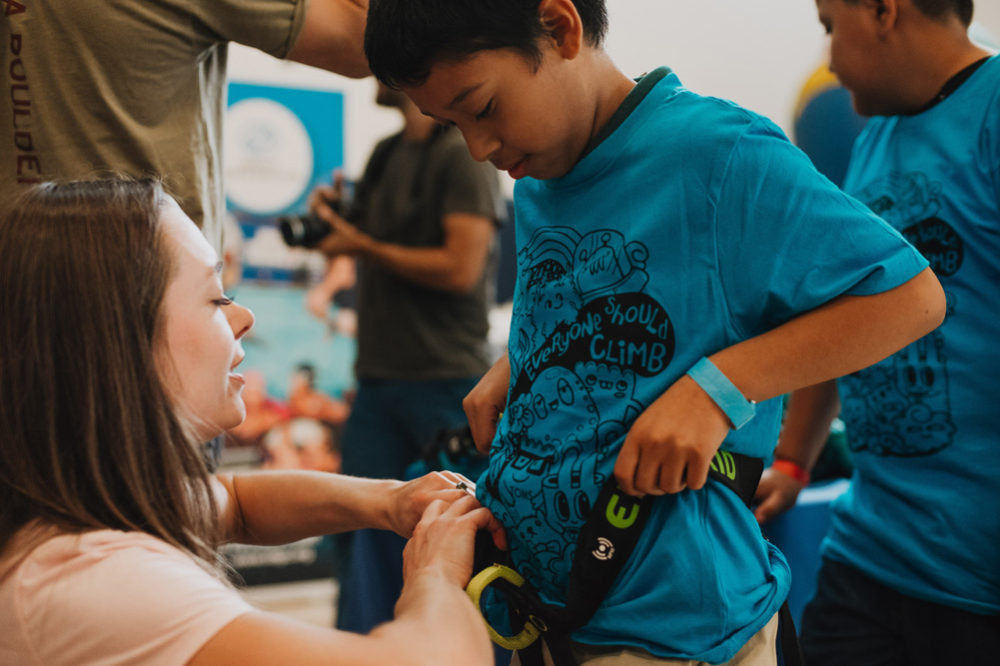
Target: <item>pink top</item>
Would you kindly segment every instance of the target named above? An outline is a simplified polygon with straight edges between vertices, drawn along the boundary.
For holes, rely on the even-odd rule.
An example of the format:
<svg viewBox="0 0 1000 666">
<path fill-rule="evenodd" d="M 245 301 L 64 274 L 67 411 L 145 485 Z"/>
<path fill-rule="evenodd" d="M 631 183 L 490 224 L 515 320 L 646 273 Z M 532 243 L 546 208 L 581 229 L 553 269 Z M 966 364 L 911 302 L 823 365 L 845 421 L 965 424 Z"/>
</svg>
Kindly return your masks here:
<svg viewBox="0 0 1000 666">
<path fill-rule="evenodd" d="M 145 533 L 102 530 L 76 535 L 60 535 L 43 542 L 18 563 L 9 558 L 0 561 L 0 664 L 76 665 L 91 664 L 119 664 L 170 665 L 185 664 L 222 627 L 253 608 L 237 592 L 198 566 L 187 554 Z"/>
</svg>

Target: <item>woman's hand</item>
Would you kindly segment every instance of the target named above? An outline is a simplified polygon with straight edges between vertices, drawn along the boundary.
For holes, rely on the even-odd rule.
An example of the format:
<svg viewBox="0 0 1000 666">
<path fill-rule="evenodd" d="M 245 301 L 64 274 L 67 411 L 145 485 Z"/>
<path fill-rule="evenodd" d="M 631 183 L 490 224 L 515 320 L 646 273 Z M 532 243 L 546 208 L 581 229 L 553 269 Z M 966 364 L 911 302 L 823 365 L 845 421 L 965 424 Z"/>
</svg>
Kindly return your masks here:
<svg viewBox="0 0 1000 666">
<path fill-rule="evenodd" d="M 463 493 L 463 497 L 453 502 L 438 500 L 431 503 L 413 530 L 413 534 L 403 553 L 403 570 L 404 580 L 408 580 L 426 570 L 430 570 L 452 584 L 463 588 L 471 578 L 473 564 L 475 535 L 481 529 L 490 529 L 491 523 L 496 523 L 491 513 L 477 502 L 473 496 Z"/>
<path fill-rule="evenodd" d="M 414 528 L 426 511 L 429 505 L 436 501 L 451 504 L 470 496 L 475 497 L 475 483 L 461 474 L 448 470 L 431 472 L 411 481 L 403 482 L 394 490 L 389 510 L 389 519 L 393 531 L 408 539 L 413 534 Z M 507 547 L 505 533 L 497 520 L 490 515 L 490 519 L 485 528 L 490 531 L 497 546 L 503 549 Z"/>
</svg>

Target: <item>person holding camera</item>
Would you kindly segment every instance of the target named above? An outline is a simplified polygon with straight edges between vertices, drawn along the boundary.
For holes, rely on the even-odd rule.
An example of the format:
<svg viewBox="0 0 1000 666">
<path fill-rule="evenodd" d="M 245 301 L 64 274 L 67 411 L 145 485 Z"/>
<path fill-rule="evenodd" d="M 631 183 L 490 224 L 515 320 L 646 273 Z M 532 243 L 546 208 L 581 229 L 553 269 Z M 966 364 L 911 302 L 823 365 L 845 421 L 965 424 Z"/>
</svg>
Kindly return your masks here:
<svg viewBox="0 0 1000 666">
<path fill-rule="evenodd" d="M 399 110 L 405 120 L 401 131 L 378 142 L 357 185 L 350 207 L 342 199 L 342 179 L 316 189 L 310 196 L 311 216 L 302 220 L 309 227 L 322 219 L 325 228 L 298 240 L 327 254 L 333 271 L 346 257 L 357 262 L 357 393 L 345 429 L 343 444 L 343 473 L 373 478 L 400 478 L 438 431 L 466 423 L 461 401 L 491 364 L 487 348 L 489 291 L 492 281 L 495 234 L 501 202 L 498 177 L 492 166 L 473 161 L 459 133 L 424 116 L 404 94 L 379 84 L 375 103 Z M 402 539 L 390 532 L 369 532 L 352 536 L 353 544 L 346 547 L 337 617 L 339 628 L 363 632 L 392 617 L 392 608 L 400 589 Z M 328 303 L 334 295 L 329 287 L 342 281 L 324 281 L 309 297 L 312 303 Z M 378 572 L 367 583 L 365 571 Z"/>
</svg>

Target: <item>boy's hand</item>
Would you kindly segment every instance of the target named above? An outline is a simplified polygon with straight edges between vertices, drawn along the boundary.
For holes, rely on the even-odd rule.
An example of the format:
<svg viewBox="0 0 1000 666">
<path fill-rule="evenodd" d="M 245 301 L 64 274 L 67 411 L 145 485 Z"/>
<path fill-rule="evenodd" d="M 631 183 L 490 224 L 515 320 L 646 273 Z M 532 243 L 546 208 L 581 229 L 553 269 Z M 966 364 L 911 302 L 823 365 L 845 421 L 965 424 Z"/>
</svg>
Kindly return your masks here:
<svg viewBox="0 0 1000 666">
<path fill-rule="evenodd" d="M 763 471 L 754 499 L 759 504 L 753 511 L 759 524 L 763 524 L 794 506 L 800 492 L 804 486 L 801 482 L 782 472 L 770 467 Z"/>
<path fill-rule="evenodd" d="M 688 376 L 684 375 L 653 403 L 636 419 L 627 436 L 615 464 L 614 473 L 619 484 L 625 492 L 634 495 L 677 493 L 687 488 L 699 489 L 706 483 L 710 462 L 730 429 L 730 423 L 727 417 L 708 395 Z"/>
<path fill-rule="evenodd" d="M 510 375 L 509 362 L 505 354 L 487 372 L 463 400 L 463 408 L 468 419 L 471 433 L 477 450 L 484 454 L 488 453 L 505 405 Z"/>
</svg>

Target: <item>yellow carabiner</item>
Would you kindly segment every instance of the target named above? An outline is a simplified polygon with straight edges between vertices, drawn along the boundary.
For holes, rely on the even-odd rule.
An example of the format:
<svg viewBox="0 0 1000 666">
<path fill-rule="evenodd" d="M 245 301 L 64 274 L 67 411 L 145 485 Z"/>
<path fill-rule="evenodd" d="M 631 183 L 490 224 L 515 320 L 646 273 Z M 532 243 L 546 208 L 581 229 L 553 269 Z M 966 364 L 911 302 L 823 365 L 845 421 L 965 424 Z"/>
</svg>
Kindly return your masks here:
<svg viewBox="0 0 1000 666">
<path fill-rule="evenodd" d="M 480 605 L 480 600 L 483 590 L 499 578 L 503 578 L 518 588 L 524 584 L 524 578 L 515 570 L 504 565 L 495 564 L 484 569 L 471 579 L 466 588 L 467 593 L 477 608 L 481 610 Z M 491 640 L 498 645 L 509 650 L 519 650 L 530 646 L 540 635 L 540 631 L 536 623 L 544 627 L 544 623 L 532 615 L 521 632 L 514 636 L 501 636 L 487 621 L 486 625 Z"/>
</svg>

